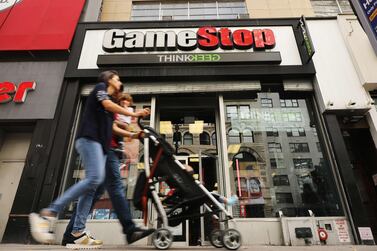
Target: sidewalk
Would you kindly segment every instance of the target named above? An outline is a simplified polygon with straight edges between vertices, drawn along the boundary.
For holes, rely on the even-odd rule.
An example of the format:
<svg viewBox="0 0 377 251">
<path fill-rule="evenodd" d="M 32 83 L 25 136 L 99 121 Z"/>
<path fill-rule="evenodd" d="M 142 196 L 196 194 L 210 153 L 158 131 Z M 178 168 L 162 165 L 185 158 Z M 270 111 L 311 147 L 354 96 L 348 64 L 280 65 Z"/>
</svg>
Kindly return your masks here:
<svg viewBox="0 0 377 251">
<path fill-rule="evenodd" d="M 296 247 L 288 246 L 243 246 L 238 250 L 243 251 L 377 251 L 377 246 L 358 246 L 355 245 L 351 246 L 294 246 Z M 14 251 L 39 250 L 69 250 L 63 246 L 55 245 L 31 245 L 9 244 L 0 244 L 0 250 Z M 122 251 L 127 250 L 144 251 L 158 250 L 151 246 L 146 247 L 132 246 L 124 246 L 104 245 L 101 250 L 107 250 Z M 220 249 L 214 248 L 210 246 L 200 247 L 201 246 L 193 247 L 173 247 L 168 250 L 183 250 L 196 251 L 203 250 L 207 251 L 212 250 L 219 250 L 225 251 L 225 248 Z"/>
</svg>

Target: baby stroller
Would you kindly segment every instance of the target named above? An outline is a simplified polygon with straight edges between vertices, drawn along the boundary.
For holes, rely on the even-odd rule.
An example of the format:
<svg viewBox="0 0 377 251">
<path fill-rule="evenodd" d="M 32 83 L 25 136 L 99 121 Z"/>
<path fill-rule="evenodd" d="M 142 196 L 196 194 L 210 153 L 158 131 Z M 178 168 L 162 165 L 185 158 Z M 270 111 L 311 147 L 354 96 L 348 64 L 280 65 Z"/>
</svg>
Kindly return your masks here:
<svg viewBox="0 0 377 251">
<path fill-rule="evenodd" d="M 209 237 L 211 244 L 217 248 L 224 247 L 231 250 L 237 250 L 241 245 L 241 234 L 235 229 L 228 228 L 228 221 L 232 220 L 235 226 L 235 221 L 220 202 L 198 181 L 193 178 L 186 170 L 185 166 L 175 158 L 173 148 L 152 128 L 142 125 L 140 118 L 138 124 L 145 134 L 145 138 L 140 139 L 144 145 L 144 163 L 145 171 L 140 173 L 135 188 L 133 200 L 135 208 L 143 211 L 144 217 L 144 224 L 147 224 L 147 208 L 148 200 L 151 199 L 158 214 L 157 221 L 158 227 L 152 237 L 152 243 L 158 249 L 168 249 L 171 245 L 173 241 L 173 236 L 168 227 L 173 227 L 178 225 L 185 220 L 210 215 L 219 222 L 220 228 L 212 231 Z M 165 182 L 170 188 L 174 188 L 174 193 L 161 198 L 157 190 L 156 185 L 161 182 Z M 205 207 L 203 213 L 197 213 L 201 206 Z"/>
</svg>

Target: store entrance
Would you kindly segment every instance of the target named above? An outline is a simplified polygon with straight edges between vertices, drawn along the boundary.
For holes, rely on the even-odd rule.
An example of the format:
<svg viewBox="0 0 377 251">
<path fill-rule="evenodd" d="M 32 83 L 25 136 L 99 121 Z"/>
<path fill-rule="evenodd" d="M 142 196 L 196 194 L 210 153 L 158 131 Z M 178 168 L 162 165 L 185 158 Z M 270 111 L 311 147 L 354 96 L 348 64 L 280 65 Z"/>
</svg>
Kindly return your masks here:
<svg viewBox="0 0 377 251">
<path fill-rule="evenodd" d="M 25 164 L 26 155 L 30 145 L 32 134 L 28 133 L 7 132 L 1 133 L 2 129 L 0 127 L 0 176 L 2 180 L 0 183 L 0 243 L 2 239 L 5 231 L 17 190 Z"/>
<path fill-rule="evenodd" d="M 367 221 L 370 223 L 375 240 L 377 240 L 377 164 L 377 155 L 374 143 L 370 133 L 369 128 L 350 128 L 342 130 L 343 136 L 351 162 L 353 167 L 353 171 L 356 182 L 368 219 Z"/>
<path fill-rule="evenodd" d="M 190 166 L 194 172 L 193 177 L 197 179 L 210 191 L 216 190 L 218 180 L 218 156 L 216 134 L 216 105 L 217 103 L 215 98 L 182 97 L 178 98 L 166 97 L 160 97 L 157 104 L 158 120 L 160 132 L 173 147 L 175 151 L 175 155 L 180 159 L 185 159 L 184 163 Z M 206 219 L 194 218 L 185 222 L 187 226 L 181 225 L 186 228 L 180 232 L 184 233 L 187 228 L 187 232 L 180 238 L 190 246 L 203 245 L 208 239 L 209 232 L 213 228 L 211 219 Z M 195 213 L 199 213 L 202 209 L 198 208 Z"/>
</svg>

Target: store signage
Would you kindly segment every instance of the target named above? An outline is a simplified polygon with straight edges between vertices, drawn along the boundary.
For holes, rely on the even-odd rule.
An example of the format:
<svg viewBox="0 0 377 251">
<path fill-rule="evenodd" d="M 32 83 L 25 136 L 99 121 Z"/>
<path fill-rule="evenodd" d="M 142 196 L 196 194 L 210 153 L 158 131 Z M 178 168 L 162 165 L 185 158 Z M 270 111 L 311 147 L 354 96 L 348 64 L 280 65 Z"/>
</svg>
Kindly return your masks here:
<svg viewBox="0 0 377 251">
<path fill-rule="evenodd" d="M 369 240 L 374 241 L 373 234 L 370 227 L 358 227 L 358 230 L 360 235 L 360 239 L 363 240 Z"/>
<path fill-rule="evenodd" d="M 6 9 L 11 7 L 17 3 L 21 1 L 22 0 L 0 0 L 0 12 Z"/>
<path fill-rule="evenodd" d="M 119 29 L 113 29 L 105 32 L 102 45 L 103 50 L 109 54 L 99 55 L 97 61 L 98 66 L 126 65 L 145 64 L 174 64 L 189 63 L 193 64 L 204 63 L 232 63 L 236 62 L 261 63 L 271 63 L 280 64 L 282 60 L 279 52 L 266 52 L 263 50 L 275 48 L 276 43 L 274 34 L 271 29 L 241 29 L 231 30 L 228 28 L 218 28 L 210 26 L 201 27 L 196 30 L 170 31 L 132 31 L 126 32 Z M 222 52 L 210 53 L 219 48 L 227 51 L 236 50 L 248 50 L 253 48 L 254 52 Z M 184 52 L 196 50 L 197 48 L 206 52 L 184 53 Z M 135 52 L 152 52 L 150 51 L 160 52 L 162 53 L 143 53 L 135 54 Z M 116 52 L 125 52 L 125 51 L 133 53 L 123 54 L 116 54 Z M 171 53 L 177 50 L 184 51 L 179 53 Z"/>
<path fill-rule="evenodd" d="M 207 26 L 199 28 L 196 32 L 192 30 L 185 30 L 177 33 L 174 31 L 148 31 L 144 33 L 140 31 L 136 31 L 126 32 L 122 30 L 116 29 L 109 30 L 105 32 L 103 43 L 103 50 L 107 52 L 118 52 L 127 51 L 131 52 L 138 51 L 174 51 L 178 49 L 184 51 L 190 51 L 199 48 L 207 51 L 214 50 L 220 47 L 226 50 L 238 49 L 243 50 L 253 48 L 257 50 L 271 49 L 275 47 L 275 39 L 273 31 L 269 29 L 257 29 L 253 30 L 243 29 L 239 29 L 232 31 L 228 28 L 222 28 L 218 29 L 215 27 Z"/>
<path fill-rule="evenodd" d="M 28 81 L 26 82 L 21 82 L 18 86 L 18 88 L 15 83 L 9 82 L 0 82 L 0 104 L 5 103 L 7 103 L 13 100 L 13 102 L 18 103 L 24 103 L 28 92 L 31 91 L 35 90 L 36 86 L 36 82 Z"/>
<path fill-rule="evenodd" d="M 303 38 L 302 43 L 302 44 L 305 48 L 307 52 L 306 64 L 312 58 L 315 52 L 315 51 L 310 35 L 309 31 L 307 27 L 305 18 L 306 17 L 302 16 L 301 17 L 299 20 L 298 27 L 300 30 Z"/>
<path fill-rule="evenodd" d="M 40 50 L 66 50 L 70 48 L 71 42 L 85 2 L 85 0 L 0 0 L 0 51 Z"/>
<path fill-rule="evenodd" d="M 267 63 L 280 64 L 282 60 L 279 52 L 245 52 L 241 53 L 181 53 L 147 54 L 137 54 L 99 55 L 97 61 L 97 66 L 129 65 L 154 64 L 183 64 L 181 63 L 189 64 L 212 63 L 230 63 L 234 62 L 261 63 Z"/>
<path fill-rule="evenodd" d="M 377 55 L 377 0 L 351 0 L 351 4 L 352 4 L 360 22 L 366 33 L 375 52 Z"/>
</svg>

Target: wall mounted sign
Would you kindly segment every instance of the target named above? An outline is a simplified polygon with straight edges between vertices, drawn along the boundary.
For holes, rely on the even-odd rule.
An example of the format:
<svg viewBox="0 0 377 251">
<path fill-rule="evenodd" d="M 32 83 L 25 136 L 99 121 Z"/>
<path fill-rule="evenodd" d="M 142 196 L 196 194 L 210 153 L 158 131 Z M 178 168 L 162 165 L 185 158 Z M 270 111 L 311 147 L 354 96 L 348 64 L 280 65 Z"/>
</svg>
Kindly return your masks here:
<svg viewBox="0 0 377 251">
<path fill-rule="evenodd" d="M 0 51 L 40 50 L 66 50 L 70 48 L 71 42 L 85 2 L 84 0 L 0 0 Z"/>
<path fill-rule="evenodd" d="M 281 66 L 303 65 L 296 40 L 295 29 L 292 25 L 272 26 L 220 26 L 216 27 L 210 26 L 183 27 L 177 28 L 125 28 L 121 28 L 120 23 L 116 29 L 86 29 L 76 69 L 95 69 L 112 67 L 153 65 L 203 65 L 239 64 L 268 65 L 273 64 Z"/>
<path fill-rule="evenodd" d="M 300 30 L 302 35 L 302 39 L 301 43 L 305 48 L 307 53 L 305 58 L 304 61 L 309 62 L 309 61 L 313 56 L 315 52 L 314 45 L 313 45 L 311 37 L 309 31 L 307 27 L 306 21 L 304 16 L 301 16 L 300 20 L 299 18 L 298 26 L 297 26 Z"/>
<path fill-rule="evenodd" d="M 210 26 L 201 27 L 196 30 L 168 31 L 132 31 L 126 32 L 119 29 L 112 29 L 105 32 L 103 39 L 102 48 L 108 54 L 99 55 L 97 61 L 98 66 L 134 65 L 147 64 L 170 64 L 231 63 L 241 62 L 254 63 L 271 63 L 280 64 L 282 60 L 279 52 L 266 52 L 265 49 L 273 49 L 276 44 L 275 36 L 272 30 L 267 28 L 261 29 L 240 29 L 218 28 Z M 215 50 L 219 48 L 228 51 L 253 49 L 253 52 L 237 53 L 221 52 L 223 53 L 183 53 L 197 49 L 206 52 Z M 164 54 L 136 54 L 132 53 L 119 55 L 115 52 L 126 52 L 149 52 L 153 51 L 160 52 L 164 51 Z M 172 53 L 172 51 L 184 51 L 180 53 Z"/>
<path fill-rule="evenodd" d="M 197 48 L 208 51 L 214 50 L 220 47 L 227 50 L 231 50 L 235 48 L 242 50 L 253 48 L 260 50 L 270 49 L 274 48 L 276 43 L 274 34 L 271 29 L 256 29 L 252 30 L 246 29 L 237 29 L 232 31 L 228 28 L 219 28 L 208 26 L 199 28 L 196 32 L 192 30 L 184 30 L 179 32 L 171 31 L 148 31 L 144 33 L 141 31 L 132 31 L 128 32 L 118 29 L 113 29 L 105 32 L 103 43 L 103 48 L 106 52 L 129 51 L 174 51 L 178 50 L 187 51 L 191 51 Z"/>
<path fill-rule="evenodd" d="M 132 65 L 149 64 L 197 64 L 210 63 L 214 64 L 219 63 L 223 64 L 226 63 L 238 63 L 242 62 L 247 63 L 255 63 L 257 64 L 266 63 L 281 64 L 281 56 L 279 52 L 245 52 L 243 53 L 185 53 L 151 54 L 138 54 L 116 55 L 98 55 L 97 65 L 100 66 Z"/>
<path fill-rule="evenodd" d="M 36 86 L 36 83 L 31 81 L 27 81 L 29 82 L 23 82 L 18 85 L 18 88 L 15 83 L 9 82 L 0 82 L 0 104 L 5 103 L 7 103 L 13 100 L 13 102 L 18 103 L 24 103 L 28 92 L 31 91 L 35 90 Z"/>
<path fill-rule="evenodd" d="M 361 24 L 365 31 L 376 54 L 377 54 L 377 0 L 350 0 L 351 3 Z"/>
</svg>

